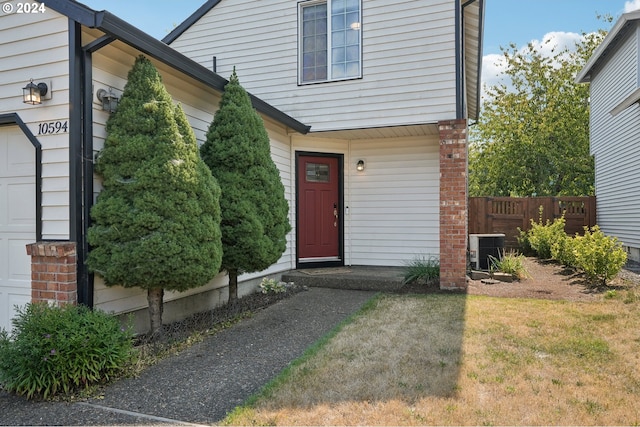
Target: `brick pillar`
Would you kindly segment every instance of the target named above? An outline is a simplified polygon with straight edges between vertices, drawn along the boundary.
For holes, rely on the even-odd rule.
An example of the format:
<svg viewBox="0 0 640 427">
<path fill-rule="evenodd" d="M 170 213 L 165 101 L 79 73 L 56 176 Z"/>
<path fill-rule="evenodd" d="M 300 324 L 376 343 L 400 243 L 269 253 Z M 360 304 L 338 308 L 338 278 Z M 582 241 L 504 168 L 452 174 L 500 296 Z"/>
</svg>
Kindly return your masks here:
<svg viewBox="0 0 640 427">
<path fill-rule="evenodd" d="M 440 289 L 466 289 L 466 284 L 468 208 L 467 177 L 468 173 L 467 148 L 467 122 L 464 118 L 460 120 L 441 121 L 438 123 L 440 140 L 440 255 Z"/>
<path fill-rule="evenodd" d="M 72 242 L 39 242 L 26 245 L 27 254 L 31 256 L 31 263 L 32 279 L 31 283 L 32 293 L 32 302 L 46 301 L 55 305 L 72 304 L 77 304 L 77 263 L 76 244 Z"/>
</svg>

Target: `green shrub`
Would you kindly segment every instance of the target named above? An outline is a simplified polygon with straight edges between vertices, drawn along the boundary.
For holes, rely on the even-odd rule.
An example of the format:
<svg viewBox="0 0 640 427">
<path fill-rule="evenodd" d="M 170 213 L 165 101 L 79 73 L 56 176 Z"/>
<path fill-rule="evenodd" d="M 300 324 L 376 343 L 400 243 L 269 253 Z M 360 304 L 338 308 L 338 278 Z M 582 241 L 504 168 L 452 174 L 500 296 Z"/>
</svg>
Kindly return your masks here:
<svg viewBox="0 0 640 427">
<path fill-rule="evenodd" d="M 427 284 L 439 278 L 440 274 L 440 269 L 439 260 L 435 257 L 416 256 L 413 260 L 405 263 L 405 271 L 403 283 L 406 284 L 420 281 Z"/>
<path fill-rule="evenodd" d="M 580 239 L 582 236 L 577 236 L 574 238 L 570 236 L 566 235 L 552 244 L 551 251 L 551 257 L 559 263 L 568 267 L 576 267 L 577 263 L 575 254 L 574 249 L 576 239 Z"/>
<path fill-rule="evenodd" d="M 563 215 L 561 218 L 556 218 L 552 223 L 548 220 L 543 224 L 541 217 L 538 222 L 531 221 L 531 228 L 528 232 L 528 241 L 531 247 L 536 253 L 539 258 L 544 259 L 552 259 L 552 254 L 551 249 L 554 244 L 566 236 L 564 229 L 565 227 L 565 220 Z"/>
<path fill-rule="evenodd" d="M 271 279 L 264 277 L 259 286 L 261 293 L 265 294 L 272 293 L 281 293 L 286 292 L 286 288 L 287 284 L 281 281 L 279 282 L 274 279 Z"/>
<path fill-rule="evenodd" d="M 589 229 L 586 226 L 584 236 L 574 240 L 574 248 L 577 266 L 584 271 L 588 279 L 596 281 L 601 285 L 605 285 L 618 274 L 626 262 L 627 255 L 619 241 L 614 237 L 607 236 L 596 226 Z"/>
<path fill-rule="evenodd" d="M 45 303 L 33 303 L 19 309 L 13 321 L 13 329 L 10 335 L 4 330 L 0 331 L 0 383 L 9 391 L 31 398 L 35 396 L 49 397 L 59 393 L 68 394 L 74 390 L 108 380 L 129 364 L 132 357 L 132 333 L 130 329 L 122 327 L 117 319 L 103 312 L 90 310 L 83 306 L 68 305 L 61 307 L 50 306 Z"/>
<path fill-rule="evenodd" d="M 528 255 L 535 255 L 535 252 L 531 246 L 529 239 L 529 235 L 528 231 L 522 230 L 519 226 L 517 229 L 519 234 L 516 238 L 520 248 L 521 253 Z"/>
<path fill-rule="evenodd" d="M 489 255 L 489 259 L 491 264 L 491 270 L 509 274 L 518 279 L 523 279 L 527 277 L 528 273 L 524 264 L 524 256 L 512 250 L 508 252 L 504 252 L 497 258 Z"/>
</svg>

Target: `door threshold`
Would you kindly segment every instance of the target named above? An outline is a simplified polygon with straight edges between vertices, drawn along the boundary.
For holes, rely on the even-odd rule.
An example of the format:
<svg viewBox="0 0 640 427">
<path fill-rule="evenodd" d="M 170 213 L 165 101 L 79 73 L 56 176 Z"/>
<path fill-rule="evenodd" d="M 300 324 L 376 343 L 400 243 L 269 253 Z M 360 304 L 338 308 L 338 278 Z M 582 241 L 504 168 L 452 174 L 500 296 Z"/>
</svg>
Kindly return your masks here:
<svg viewBox="0 0 640 427">
<path fill-rule="evenodd" d="M 299 258 L 298 263 L 300 264 L 307 263 L 328 262 L 337 262 L 341 261 L 341 258 L 336 256 L 333 256 L 329 257 L 321 257 L 303 258 Z"/>
<path fill-rule="evenodd" d="M 339 257 L 323 257 L 321 258 L 306 258 L 298 259 L 296 265 L 296 269 L 326 268 L 324 267 L 340 267 L 344 266 L 344 261 Z"/>
</svg>

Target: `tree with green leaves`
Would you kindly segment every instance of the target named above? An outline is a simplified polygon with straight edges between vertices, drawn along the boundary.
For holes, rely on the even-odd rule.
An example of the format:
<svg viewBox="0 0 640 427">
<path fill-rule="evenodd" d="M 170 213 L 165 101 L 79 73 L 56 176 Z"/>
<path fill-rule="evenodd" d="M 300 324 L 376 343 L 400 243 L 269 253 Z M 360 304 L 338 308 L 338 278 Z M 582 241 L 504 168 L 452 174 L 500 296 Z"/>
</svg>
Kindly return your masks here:
<svg viewBox="0 0 640 427">
<path fill-rule="evenodd" d="M 585 34 L 573 49 L 552 49 L 551 55 L 544 54 L 542 48 L 530 43 L 525 49 L 520 49 L 514 44 L 502 49 L 506 69 L 504 73 L 510 84 L 502 83 L 488 88 L 478 122 L 471 127 L 469 157 L 469 192 L 471 196 L 569 196 L 592 195 L 594 191 L 594 162 L 589 150 L 589 86 L 575 83 L 574 79 L 606 34 L 604 30 L 595 33 Z"/>
<path fill-rule="evenodd" d="M 103 187 L 91 212 L 93 222 L 88 233 L 88 241 L 92 247 L 87 260 L 88 268 L 104 278 L 106 286 L 140 287 L 147 290 L 152 334 L 162 333 L 163 290 L 182 291 L 207 284 L 218 272 L 222 256 L 220 222 L 221 218 L 219 202 L 220 188 L 199 155 L 195 136 L 180 106 L 175 106 L 157 70 L 149 60 L 140 55 L 135 61 L 116 112 L 110 116 L 106 126 L 107 138 L 96 162 L 96 173 L 102 177 Z"/>
<path fill-rule="evenodd" d="M 277 261 L 286 249 L 286 235 L 291 229 L 288 217 L 288 205 L 278 170 L 270 155 L 270 140 L 261 118 L 253 107 L 249 96 L 240 84 L 234 69 L 222 96 L 219 108 L 207 132 L 206 142 L 201 147 L 202 157 L 221 186 L 222 194 L 220 201 L 222 216 L 221 222 L 223 253 L 221 269 L 227 271 L 229 278 L 229 303 L 237 298 L 237 280 L 239 274 L 264 270 Z"/>
</svg>

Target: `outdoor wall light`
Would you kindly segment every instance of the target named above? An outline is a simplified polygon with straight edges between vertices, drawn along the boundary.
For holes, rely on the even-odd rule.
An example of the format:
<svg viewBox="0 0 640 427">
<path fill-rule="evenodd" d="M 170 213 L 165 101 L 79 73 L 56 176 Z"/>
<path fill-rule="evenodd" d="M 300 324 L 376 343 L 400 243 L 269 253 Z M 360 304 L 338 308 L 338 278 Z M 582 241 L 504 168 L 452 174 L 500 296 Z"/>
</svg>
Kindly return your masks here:
<svg viewBox="0 0 640 427">
<path fill-rule="evenodd" d="M 47 94 L 49 89 L 46 83 L 42 82 L 34 85 L 32 78 L 29 83 L 23 88 L 23 103 L 34 105 L 41 104 L 43 97 Z"/>
<path fill-rule="evenodd" d="M 97 98 L 102 104 L 102 109 L 107 112 L 112 113 L 116 111 L 118 105 L 119 99 L 113 92 L 110 87 L 108 91 L 104 89 L 99 89 L 96 94 Z"/>
<path fill-rule="evenodd" d="M 364 160 L 360 159 L 361 160 L 358 160 L 356 167 L 357 171 L 362 172 L 360 171 L 364 171 L 365 167 L 365 163 Z"/>
</svg>

